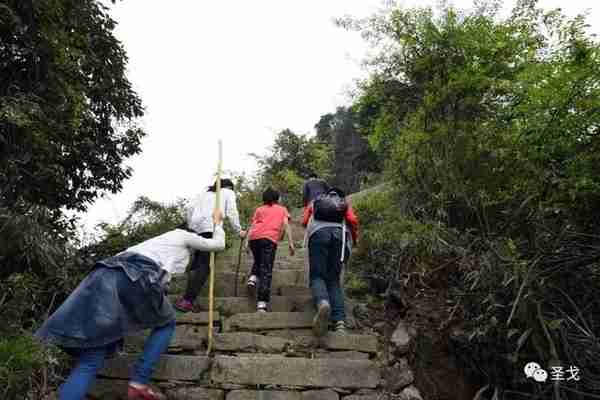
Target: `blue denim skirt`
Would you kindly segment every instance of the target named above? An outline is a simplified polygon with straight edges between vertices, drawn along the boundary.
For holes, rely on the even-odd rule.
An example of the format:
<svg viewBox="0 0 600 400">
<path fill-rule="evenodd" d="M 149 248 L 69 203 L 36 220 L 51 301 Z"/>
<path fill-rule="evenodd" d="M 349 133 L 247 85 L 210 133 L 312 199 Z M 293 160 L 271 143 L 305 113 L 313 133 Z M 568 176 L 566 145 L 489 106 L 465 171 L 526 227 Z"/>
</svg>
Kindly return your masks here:
<svg viewBox="0 0 600 400">
<path fill-rule="evenodd" d="M 78 286 L 65 301 L 44 323 L 36 333 L 36 337 L 45 342 L 57 345 L 70 354 L 77 355 L 82 348 L 107 347 L 111 355 L 122 348 L 123 338 L 142 330 L 166 325 L 175 318 L 175 313 L 160 283 L 160 267 L 150 259 L 135 253 L 124 253 L 98 262 L 92 271 Z"/>
</svg>

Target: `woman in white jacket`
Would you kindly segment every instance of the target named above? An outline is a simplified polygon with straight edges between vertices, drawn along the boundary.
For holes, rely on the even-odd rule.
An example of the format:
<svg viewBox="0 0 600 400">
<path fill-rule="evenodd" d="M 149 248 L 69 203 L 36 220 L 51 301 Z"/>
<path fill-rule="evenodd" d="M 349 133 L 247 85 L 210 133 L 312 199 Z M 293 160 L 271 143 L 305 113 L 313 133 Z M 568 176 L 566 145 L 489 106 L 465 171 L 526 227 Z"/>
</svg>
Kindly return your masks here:
<svg viewBox="0 0 600 400">
<path fill-rule="evenodd" d="M 175 330 L 175 313 L 165 293 L 164 287 L 173 273 L 177 273 L 185 269 L 193 250 L 220 251 L 225 248 L 225 235 L 222 225 L 222 211 L 216 210 L 213 217 L 214 238 L 207 239 L 182 229 L 175 229 L 131 247 L 116 255 L 97 262 L 90 273 L 64 302 L 44 323 L 35 336 L 43 342 L 56 344 L 69 354 L 77 357 L 78 361 L 67 379 L 59 389 L 59 400 L 83 400 L 89 388 L 93 385 L 97 372 L 103 367 L 105 359 L 113 356 L 121 350 L 125 337 L 147 329 L 152 330 L 145 343 L 143 351 L 132 370 L 127 395 L 128 400 L 165 400 L 165 396 L 155 391 L 148 385 L 155 367 L 161 356 L 168 347 Z"/>
<path fill-rule="evenodd" d="M 215 207 L 216 197 L 216 181 L 215 184 L 199 195 L 191 202 L 187 209 L 186 217 L 187 223 L 189 228 L 204 238 L 213 238 L 213 229 L 212 214 Z M 200 250 L 194 253 L 189 272 L 185 294 L 175 302 L 175 308 L 183 312 L 192 311 L 194 302 L 205 284 L 209 275 L 210 269 L 209 262 L 210 252 Z M 221 190 L 220 207 L 231 224 L 234 230 L 241 238 L 245 237 L 246 233 L 241 227 L 237 208 L 233 182 L 229 179 L 221 179 Z"/>
</svg>

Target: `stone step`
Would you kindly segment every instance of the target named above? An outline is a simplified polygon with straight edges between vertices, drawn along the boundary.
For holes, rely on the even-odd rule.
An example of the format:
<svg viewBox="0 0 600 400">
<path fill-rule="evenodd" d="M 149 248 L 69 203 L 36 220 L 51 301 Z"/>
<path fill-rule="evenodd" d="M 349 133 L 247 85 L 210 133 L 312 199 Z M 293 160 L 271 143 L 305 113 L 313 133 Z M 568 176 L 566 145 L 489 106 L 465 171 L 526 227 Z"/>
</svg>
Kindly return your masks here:
<svg viewBox="0 0 600 400">
<path fill-rule="evenodd" d="M 314 311 L 314 304 L 311 296 L 271 296 L 271 300 L 269 305 L 271 312 L 310 312 Z M 227 298 L 216 298 L 215 307 L 222 315 L 227 316 L 243 313 L 252 313 L 256 311 L 256 300 L 248 297 L 231 297 Z M 208 298 L 200 298 L 196 303 L 201 310 L 208 309 Z"/>
<path fill-rule="evenodd" d="M 279 287 L 278 292 L 279 295 L 284 296 L 311 296 L 312 298 L 312 292 L 310 288 L 298 285 L 299 286 L 283 286 Z"/>
<path fill-rule="evenodd" d="M 329 352 L 315 353 L 314 356 L 316 358 L 333 358 L 338 359 L 359 360 L 365 360 L 369 359 L 369 355 L 370 354 L 356 351 L 332 351 L 334 352 Z"/>
<path fill-rule="evenodd" d="M 88 396 L 95 400 L 118 400 L 127 399 L 127 394 L 128 380 L 120 379 L 106 379 L 98 378 L 88 392 Z"/>
<path fill-rule="evenodd" d="M 154 387 L 154 389 L 167 395 L 167 398 L 171 400 L 225 400 L 225 390 L 216 388 L 210 388 L 198 386 L 192 386 L 188 383 L 184 386 L 180 384 L 175 387 L 161 389 Z M 93 400 L 127 400 L 127 392 L 128 380 L 116 379 L 111 379 L 99 378 L 94 384 L 88 394 Z M 175 386 L 170 383 L 169 386 Z"/>
<path fill-rule="evenodd" d="M 169 351 L 173 352 L 179 350 L 191 351 L 196 350 L 205 349 L 206 345 L 208 326 L 204 325 L 177 325 L 172 339 L 169 345 Z M 130 353 L 134 352 L 138 352 L 142 350 L 146 339 L 150 333 L 150 330 L 146 330 L 138 334 L 125 337 L 125 350 Z M 213 331 L 215 335 L 218 331 L 218 329 L 216 326 Z"/>
<path fill-rule="evenodd" d="M 210 364 L 209 357 L 203 356 L 163 355 L 156 366 L 152 378 L 156 380 L 198 381 L 207 377 Z M 105 365 L 98 375 L 103 377 L 125 379 L 129 378 L 131 369 L 137 359 L 138 355 L 126 354 L 105 361 Z"/>
<path fill-rule="evenodd" d="M 264 400 L 340 400 L 340 395 L 332 389 L 308 390 L 301 391 L 297 390 L 264 390 L 236 389 L 228 391 L 218 388 L 210 388 L 199 386 L 193 386 L 187 385 L 183 386 L 177 385 L 176 387 L 161 389 L 154 388 L 166 395 L 168 399 L 173 400 L 255 400 L 259 399 Z M 128 380 L 102 379 L 97 380 L 87 395 L 94 400 L 126 400 Z M 345 397 L 345 399 L 352 400 L 377 400 L 376 395 L 354 395 Z"/>
<path fill-rule="evenodd" d="M 272 286 L 272 294 L 278 294 L 281 287 L 288 286 L 302 286 L 304 283 L 304 274 L 303 270 L 280 270 L 276 269 L 273 271 Z M 235 297 L 236 288 L 236 275 L 234 271 L 218 271 L 215 275 L 215 297 Z M 187 279 L 186 274 L 173 276 L 169 290 L 170 294 L 182 294 L 185 290 Z M 247 292 L 246 285 L 247 278 L 246 274 L 239 272 L 237 280 L 237 296 L 246 296 Z M 208 292 L 208 282 L 204 287 L 200 295 L 207 298 Z"/>
<path fill-rule="evenodd" d="M 254 356 L 237 357 L 217 355 L 213 358 L 212 367 L 208 356 L 200 356 L 162 355 L 154 371 L 153 379 L 160 381 L 176 381 L 211 382 L 218 384 L 302 386 L 300 387 L 373 388 L 379 384 L 380 372 L 376 364 L 368 360 L 325 358 L 315 358 Z M 133 365 L 138 356 L 130 354 L 106 360 L 105 365 L 98 375 L 104 378 L 128 379 Z"/>
<path fill-rule="evenodd" d="M 286 256 L 280 256 L 278 253 L 274 265 L 274 270 L 287 270 L 302 269 L 304 264 L 303 255 L 295 255 L 294 257 Z M 219 271 L 236 271 L 238 268 L 238 263 L 237 254 L 234 256 L 217 257 L 217 267 Z M 239 265 L 239 269 L 240 273 L 245 273 L 249 272 L 253 265 L 254 261 L 252 255 L 244 255 Z"/>
<path fill-rule="evenodd" d="M 377 338 L 368 335 L 338 334 L 331 333 L 321 338 L 314 337 L 309 330 L 310 336 L 299 336 L 286 338 L 268 335 L 262 335 L 254 333 L 244 332 L 220 333 L 215 335 L 215 348 L 217 351 L 238 352 L 258 352 L 267 353 L 288 352 L 290 353 L 311 351 L 317 349 L 333 350 L 332 354 L 330 358 L 337 358 L 360 359 L 369 358 L 369 353 L 377 353 Z M 362 355 L 355 355 L 358 351 Z"/>
<path fill-rule="evenodd" d="M 303 336 L 296 338 L 296 345 L 305 348 L 324 348 L 330 350 L 353 350 L 368 353 L 376 353 L 378 346 L 377 338 L 369 335 L 351 334 L 339 334 L 330 332 L 330 333 L 323 337 L 319 338 L 312 336 Z"/>
<path fill-rule="evenodd" d="M 214 340 L 214 347 L 216 351 L 243 352 L 278 353 L 283 352 L 286 348 L 290 346 L 292 342 L 286 339 L 244 332 L 236 332 L 232 333 L 224 333 L 215 335 Z"/>
<path fill-rule="evenodd" d="M 322 390 L 291 391 L 271 390 L 233 390 L 228 393 L 225 400 L 255 400 L 259 399 L 264 400 L 339 400 L 339 396 L 338 393 L 331 389 L 326 389 Z"/>
<path fill-rule="evenodd" d="M 256 311 L 256 300 L 249 297 L 215 297 L 214 302 L 215 310 L 222 316 L 229 316 L 240 313 L 250 313 Z M 311 296 L 272 296 L 270 304 L 271 311 L 276 312 L 291 312 L 314 311 L 313 301 Z M 209 300 L 205 297 L 196 299 L 195 305 L 195 309 L 204 310 L 208 310 Z M 169 295 L 169 298 L 173 304 L 179 297 L 179 295 Z"/>
<path fill-rule="evenodd" d="M 380 379 L 380 372 L 376 364 L 368 360 L 324 359 L 313 359 L 289 357 L 243 357 L 215 356 L 211 373 L 212 382 L 248 385 L 272 385 L 329 388 L 373 388 L 379 385 Z"/>
<path fill-rule="evenodd" d="M 188 386 L 190 387 L 181 387 L 167 390 L 166 392 L 168 399 L 173 400 L 225 400 L 225 391 L 221 389 L 198 387 Z"/>
<path fill-rule="evenodd" d="M 209 321 L 209 314 L 206 310 L 202 312 L 191 312 L 185 313 L 177 312 L 176 317 L 176 323 L 179 325 L 208 325 Z M 218 311 L 213 311 L 213 322 L 219 322 L 221 317 Z"/>
<path fill-rule="evenodd" d="M 242 331 L 258 331 L 276 329 L 294 329 L 311 328 L 314 312 L 269 312 L 267 313 L 244 313 L 236 314 L 226 319 L 223 324 L 223 332 Z"/>
</svg>

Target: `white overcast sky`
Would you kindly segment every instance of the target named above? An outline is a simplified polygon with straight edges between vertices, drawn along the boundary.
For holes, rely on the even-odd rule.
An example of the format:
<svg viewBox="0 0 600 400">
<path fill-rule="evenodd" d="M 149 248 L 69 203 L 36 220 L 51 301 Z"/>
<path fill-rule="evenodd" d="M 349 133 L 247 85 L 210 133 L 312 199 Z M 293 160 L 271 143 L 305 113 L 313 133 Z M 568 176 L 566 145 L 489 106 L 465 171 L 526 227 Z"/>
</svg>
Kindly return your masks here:
<svg viewBox="0 0 600 400">
<path fill-rule="evenodd" d="M 359 34 L 335 27 L 333 18 L 348 15 L 362 17 L 370 15 L 382 6 L 382 0 L 237 0 L 233 1 L 199 0 L 160 1 L 156 0 L 124 0 L 110 6 L 112 16 L 118 23 L 116 34 L 123 44 L 129 57 L 128 77 L 147 109 L 142 124 L 149 135 L 142 142 L 142 153 L 128 161 L 135 171 L 119 194 L 109 195 L 92 205 L 82 221 L 87 230 L 100 221 L 115 222 L 123 218 L 133 201 L 141 194 L 162 202 L 171 202 L 179 197 L 190 198 L 210 183 L 216 168 L 217 139 L 222 139 L 224 144 L 224 169 L 251 172 L 257 167 L 247 153 L 265 154 L 278 130 L 289 128 L 298 133 L 314 134 L 313 126 L 322 115 L 350 102 L 347 93 L 356 79 L 365 75 L 358 64 L 367 50 Z M 591 9 L 589 20 L 593 32 L 600 32 L 600 3 L 594 0 L 540 0 L 544 8 L 562 7 L 569 16 Z M 436 5 L 436 0 L 404 0 L 403 5 Z M 460 8 L 470 8 L 472 0 L 454 0 L 453 4 Z M 505 1 L 505 9 L 510 9 L 515 1 Z"/>
</svg>

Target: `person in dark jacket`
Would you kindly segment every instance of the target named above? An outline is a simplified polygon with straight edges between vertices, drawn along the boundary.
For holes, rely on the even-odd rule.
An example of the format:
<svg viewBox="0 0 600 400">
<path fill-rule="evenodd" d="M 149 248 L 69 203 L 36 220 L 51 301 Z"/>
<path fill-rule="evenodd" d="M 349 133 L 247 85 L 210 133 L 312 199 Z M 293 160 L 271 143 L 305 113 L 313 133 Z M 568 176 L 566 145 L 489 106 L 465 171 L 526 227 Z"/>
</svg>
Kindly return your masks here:
<svg viewBox="0 0 600 400">
<path fill-rule="evenodd" d="M 181 272 L 189 262 L 190 255 L 194 250 L 219 251 L 225 249 L 225 235 L 222 225 L 223 215 L 220 210 L 213 213 L 214 237 L 209 239 L 182 229 L 175 229 L 131 247 L 115 256 L 97 262 L 92 271 L 78 286 L 58 309 L 47 319 L 35 335 L 41 341 L 57 345 L 68 353 L 78 358 L 77 364 L 59 390 L 59 400 L 83 400 L 107 357 L 112 356 L 122 348 L 124 338 L 145 329 L 153 329 L 144 345 L 143 351 L 134 368 L 128 387 L 128 400 L 160 400 L 166 398 L 161 394 L 153 391 L 148 384 L 155 366 L 163 352 L 167 349 L 175 329 L 175 313 L 163 289 L 173 273 Z"/>
<path fill-rule="evenodd" d="M 329 189 L 329 185 L 323 180 L 318 178 L 317 174 L 311 173 L 309 176 L 308 180 L 306 180 L 303 186 L 303 207 L 306 208 L 314 200 L 320 195 L 326 193 Z"/>
</svg>

